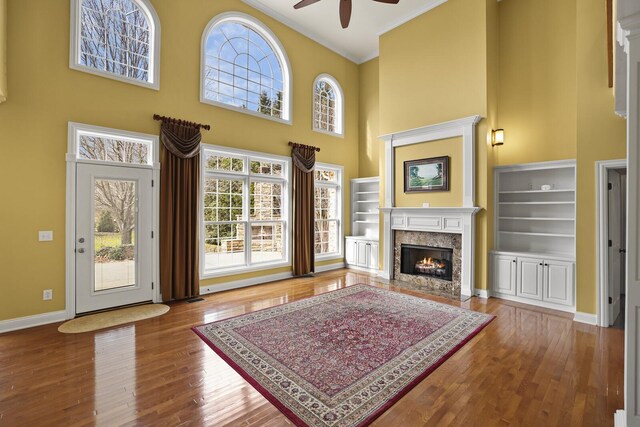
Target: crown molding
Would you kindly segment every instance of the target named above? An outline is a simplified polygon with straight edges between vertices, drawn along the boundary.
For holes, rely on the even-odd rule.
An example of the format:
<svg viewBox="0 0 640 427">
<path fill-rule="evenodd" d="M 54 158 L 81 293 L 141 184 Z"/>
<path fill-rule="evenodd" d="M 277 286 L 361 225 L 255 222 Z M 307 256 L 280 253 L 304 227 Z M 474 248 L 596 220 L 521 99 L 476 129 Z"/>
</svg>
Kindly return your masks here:
<svg viewBox="0 0 640 427">
<path fill-rule="evenodd" d="M 384 27 L 383 30 L 378 33 L 378 36 L 381 36 L 390 31 L 404 24 L 429 11 L 447 2 L 449 0 L 429 0 L 420 8 L 411 13 L 391 22 L 391 23 Z"/>
</svg>

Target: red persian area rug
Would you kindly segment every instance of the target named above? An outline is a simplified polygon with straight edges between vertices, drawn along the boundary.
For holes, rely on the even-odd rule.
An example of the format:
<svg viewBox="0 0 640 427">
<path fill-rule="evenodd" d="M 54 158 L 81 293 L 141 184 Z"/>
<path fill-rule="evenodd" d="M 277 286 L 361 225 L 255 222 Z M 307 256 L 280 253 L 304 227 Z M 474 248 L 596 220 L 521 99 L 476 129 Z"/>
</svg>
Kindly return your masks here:
<svg viewBox="0 0 640 427">
<path fill-rule="evenodd" d="M 390 407 L 460 348 L 492 320 L 492 316 L 366 285 L 356 285 L 317 296 L 193 328 L 206 343 L 254 387 L 298 426 L 365 426 Z"/>
</svg>

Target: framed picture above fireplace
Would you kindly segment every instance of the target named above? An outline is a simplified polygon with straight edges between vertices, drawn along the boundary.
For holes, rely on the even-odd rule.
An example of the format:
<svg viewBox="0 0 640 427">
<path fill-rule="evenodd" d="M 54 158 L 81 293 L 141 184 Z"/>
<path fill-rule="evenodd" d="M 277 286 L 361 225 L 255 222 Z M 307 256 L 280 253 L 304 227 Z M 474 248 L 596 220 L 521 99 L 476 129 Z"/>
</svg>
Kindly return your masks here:
<svg viewBox="0 0 640 427">
<path fill-rule="evenodd" d="M 404 193 L 422 192 L 449 191 L 449 156 L 438 157 L 414 160 L 404 162 Z"/>
</svg>

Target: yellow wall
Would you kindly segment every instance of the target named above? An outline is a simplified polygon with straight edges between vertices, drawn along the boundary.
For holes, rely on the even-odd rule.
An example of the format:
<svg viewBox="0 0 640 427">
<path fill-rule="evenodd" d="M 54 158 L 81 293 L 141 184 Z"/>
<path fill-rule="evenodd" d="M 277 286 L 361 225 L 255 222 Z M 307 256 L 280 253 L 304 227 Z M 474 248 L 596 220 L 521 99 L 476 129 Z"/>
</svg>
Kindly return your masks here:
<svg viewBox="0 0 640 427">
<path fill-rule="evenodd" d="M 462 137 L 454 138 L 399 147 L 395 149 L 395 201 L 397 207 L 410 207 L 421 206 L 425 203 L 429 203 L 433 207 L 454 207 L 462 206 L 463 194 L 462 170 L 463 160 Z M 404 162 L 407 161 L 442 156 L 449 156 L 449 191 L 445 191 L 418 193 L 404 193 Z"/>
<path fill-rule="evenodd" d="M 491 130 L 498 128 L 499 76 L 499 21 L 498 3 L 492 0 L 487 0 L 486 5 L 486 75 L 487 101 L 486 119 L 480 123 L 478 136 L 476 155 L 477 168 L 476 191 L 476 205 L 485 208 L 476 215 L 475 275 L 476 279 L 475 287 L 479 289 L 487 289 L 489 285 L 489 271 L 488 252 L 493 246 L 494 227 L 493 200 L 493 168 L 495 161 L 495 151 L 491 146 Z"/>
<path fill-rule="evenodd" d="M 7 95 L 7 86 L 6 63 L 6 39 L 7 17 L 7 0 L 0 0 L 0 103 L 5 102 Z"/>
<path fill-rule="evenodd" d="M 359 92 L 360 96 L 359 105 L 359 172 L 361 177 L 371 177 L 379 175 L 380 165 L 381 151 L 383 151 L 383 144 L 378 138 L 380 134 L 379 128 L 380 112 L 379 87 L 379 59 L 376 58 L 359 66 Z"/>
<path fill-rule="evenodd" d="M 607 88 L 608 78 L 606 48 L 606 9 L 600 0 L 577 0 L 577 7 L 577 85 L 577 210 L 577 312 L 596 313 L 596 269 L 594 258 L 596 251 L 596 193 L 595 162 L 599 160 L 626 159 L 626 121 L 614 114 L 614 101 L 612 89 Z"/>
<path fill-rule="evenodd" d="M 577 310 L 595 313 L 595 160 L 625 158 L 625 121 L 613 115 L 613 97 L 606 85 L 605 9 L 600 0 L 503 0 L 452 0 L 380 37 L 380 58 L 358 66 L 236 0 L 198 1 L 152 0 L 162 23 L 161 91 L 155 91 L 71 70 L 68 66 L 69 4 L 67 0 L 12 1 L 8 11 L 8 67 L 10 100 L 0 106 L 0 147 L 3 153 L 0 168 L 0 198 L 6 202 L 0 212 L 2 287 L 12 289 L 0 299 L 0 320 L 64 309 L 65 162 L 68 120 L 153 134 L 158 133 L 158 124 L 150 119 L 155 112 L 213 124 L 213 130 L 204 134 L 204 142 L 287 156 L 289 139 L 322 147 L 318 161 L 345 165 L 345 185 L 353 177 L 383 175 L 383 157 L 377 136 L 477 114 L 486 118 L 478 125 L 476 153 L 476 205 L 486 208 L 476 218 L 476 288 L 487 288 L 487 251 L 493 246 L 492 169 L 495 165 L 578 158 L 578 196 Z M 234 9 L 257 17 L 273 30 L 289 53 L 294 77 L 292 127 L 199 103 L 199 43 L 204 28 L 212 16 Z M 311 132 L 311 87 L 316 75 L 326 72 L 337 78 L 346 93 L 345 139 Z M 413 153 L 398 150 L 399 160 L 430 157 L 439 145 L 449 145 L 446 155 L 452 156 L 452 193 L 404 198 L 403 191 L 396 191 L 398 205 L 460 205 L 459 187 L 461 171 L 455 150 L 462 147 L 452 141 L 437 141 Z M 503 147 L 491 148 L 488 140 L 491 128 L 505 127 L 507 142 Z M 206 285 L 287 271 L 280 269 L 204 281 Z M 54 230 L 54 242 L 37 243 L 37 230 Z M 54 289 L 54 301 L 44 303 L 40 297 L 44 288 Z M 2 13 L 6 0 L 0 0 L 0 47 L 3 39 Z M 345 225 L 349 233 L 349 210 L 345 209 Z M 345 206 L 349 206 L 349 192 L 345 191 Z M 4 74 L 0 66 L 0 92 Z M 56 31 L 51 31 L 50 22 L 56 22 Z"/>
<path fill-rule="evenodd" d="M 385 34 L 380 37 L 380 134 L 388 134 L 478 114 L 485 115 L 486 105 L 486 25 L 484 0 L 450 0 L 444 4 Z"/>
<path fill-rule="evenodd" d="M 162 24 L 161 91 L 155 91 L 69 69 L 69 0 L 22 0 L 11 2 L 8 12 L 8 67 L 10 100 L 0 106 L 0 144 L 3 154 L 0 169 L 0 197 L 4 201 L 0 213 L 0 234 L 5 244 L 0 247 L 3 289 L 7 290 L 0 300 L 0 320 L 64 309 L 65 281 L 65 157 L 67 142 L 67 122 L 72 121 L 153 134 L 158 134 L 159 124 L 151 119 L 154 112 L 212 124 L 212 132 L 204 132 L 204 142 L 281 155 L 289 155 L 288 140 L 321 146 L 317 161 L 345 165 L 345 183 L 359 175 L 357 159 L 359 139 L 358 106 L 359 99 L 358 66 L 237 0 L 152 0 Z M 211 18 L 230 9 L 256 16 L 278 36 L 289 56 L 293 72 L 293 126 L 286 125 L 199 103 L 200 42 L 203 30 Z M 325 72 L 334 76 L 345 90 L 345 138 L 338 138 L 312 131 L 312 84 L 317 75 Z M 55 241 L 48 243 L 37 243 L 38 230 L 53 230 Z M 54 290 L 54 301 L 42 302 L 42 289 Z M 249 276 L 236 276 L 222 279 L 203 281 L 202 285 L 241 279 Z M 350 221 L 348 208 L 345 212 L 345 222 L 348 234 Z M 345 195 L 345 206 L 349 206 L 349 191 Z M 282 270 L 262 272 L 270 275 Z"/>
<path fill-rule="evenodd" d="M 577 312 L 596 313 L 595 232 L 595 162 L 599 160 L 625 158 L 626 133 L 624 120 L 614 115 L 613 92 L 607 87 L 606 40 L 606 9 L 600 0 L 575 0 L 558 2 L 554 0 L 520 0 L 499 2 L 500 51 L 499 88 L 499 127 L 504 127 L 506 134 L 506 145 L 494 149 L 496 163 L 501 165 L 556 160 L 571 158 L 577 160 L 577 231 L 576 284 Z"/>
<path fill-rule="evenodd" d="M 499 3 L 500 55 L 499 82 L 499 126 L 505 129 L 506 144 L 495 151 L 497 164 L 501 165 L 575 158 L 576 154 L 576 0 L 508 0 Z M 605 38 L 601 44 L 605 46 Z"/>
<path fill-rule="evenodd" d="M 487 289 L 487 252 L 492 241 L 490 234 L 489 194 L 491 154 L 488 150 L 487 135 L 496 119 L 497 77 L 488 76 L 488 72 L 497 70 L 497 6 L 495 0 L 450 0 L 444 4 L 382 36 L 380 40 L 380 126 L 382 135 L 480 114 L 485 119 L 477 126 L 476 163 L 476 205 L 484 209 L 476 217 L 476 288 Z M 406 197 L 403 192 L 401 171 L 396 170 L 396 205 L 401 206 L 421 206 L 427 197 L 437 206 L 458 206 L 462 204 L 461 187 L 454 187 L 452 192 L 431 195 L 423 197 L 413 195 Z M 452 182 L 460 183 L 463 175 L 461 161 L 458 166 L 452 166 L 450 173 Z M 414 158 L 432 157 L 414 151 Z M 462 147 L 450 145 L 451 152 Z M 407 160 L 409 156 L 403 156 L 401 160 Z M 429 147 L 436 142 L 423 145 Z"/>
</svg>

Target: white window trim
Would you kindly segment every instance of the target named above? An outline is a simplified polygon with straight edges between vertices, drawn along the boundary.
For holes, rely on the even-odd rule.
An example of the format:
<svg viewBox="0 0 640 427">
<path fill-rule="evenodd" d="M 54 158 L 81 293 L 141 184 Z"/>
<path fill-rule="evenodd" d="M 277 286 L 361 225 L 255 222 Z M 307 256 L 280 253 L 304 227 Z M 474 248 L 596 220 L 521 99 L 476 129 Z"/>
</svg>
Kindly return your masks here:
<svg viewBox="0 0 640 427">
<path fill-rule="evenodd" d="M 199 244 L 200 278 L 202 280 L 258 271 L 267 270 L 283 267 L 288 267 L 292 265 L 290 245 L 292 233 L 292 206 L 290 202 L 292 198 L 292 168 L 290 157 L 269 154 L 265 153 L 207 144 L 201 144 L 201 168 L 199 204 L 199 214 L 200 240 Z M 245 265 L 235 266 L 219 269 L 214 272 L 205 270 L 205 258 L 204 245 L 205 241 L 204 198 L 204 187 L 206 175 L 204 151 L 211 150 L 234 157 L 271 162 L 277 161 L 284 164 L 283 178 L 251 173 L 249 161 L 245 161 L 245 168 L 244 172 L 224 171 L 217 171 L 207 174 L 211 176 L 218 176 L 244 180 L 244 194 L 249 195 L 249 185 L 252 178 L 262 181 L 270 181 L 282 183 L 284 187 L 283 196 L 283 209 L 285 213 L 282 219 L 273 222 L 284 222 L 283 230 L 285 234 L 283 241 L 283 260 L 272 262 L 264 262 L 247 265 L 250 261 L 250 251 L 244 253 Z M 245 237 L 250 237 L 249 206 L 242 207 L 246 220 L 242 222 L 248 226 L 245 230 Z"/>
<path fill-rule="evenodd" d="M 75 256 L 76 238 L 76 174 L 77 164 L 82 163 L 109 165 L 113 165 L 122 167 L 152 169 L 153 189 L 153 211 L 152 218 L 154 230 L 159 230 L 160 170 L 159 154 L 160 150 L 159 136 L 71 122 L 68 122 L 68 142 L 66 158 L 66 208 L 65 241 L 66 255 L 65 278 L 66 282 L 65 299 L 65 311 L 67 320 L 75 317 L 76 298 L 76 260 Z M 148 165 L 141 165 L 102 161 L 93 161 L 79 158 L 79 137 L 83 134 L 89 134 L 111 138 L 123 138 L 150 145 Z M 155 238 L 153 244 L 153 282 L 157 284 L 154 291 L 154 302 L 162 302 L 159 266 L 159 238 Z"/>
<path fill-rule="evenodd" d="M 225 12 L 214 17 L 206 27 L 202 35 L 201 46 L 200 87 L 200 102 L 218 107 L 277 122 L 292 125 L 293 100 L 292 91 L 293 90 L 291 65 L 283 45 L 273 32 L 263 23 L 250 15 L 239 12 Z M 206 46 L 209 34 L 215 27 L 225 22 L 237 22 L 248 26 L 264 38 L 270 45 L 283 64 L 282 63 L 283 79 L 283 102 L 285 106 L 282 111 L 283 118 L 279 118 L 270 116 L 217 101 L 211 100 L 205 97 L 204 81 L 206 60 Z"/>
<path fill-rule="evenodd" d="M 313 84 L 312 93 L 312 129 L 316 132 L 338 137 L 344 138 L 344 92 L 338 81 L 331 75 L 324 73 L 316 77 Z M 335 128 L 340 131 L 333 132 L 318 128 L 315 123 L 315 89 L 319 81 L 326 81 L 333 87 L 336 93 L 336 107 L 335 109 L 337 114 L 335 120 Z"/>
<path fill-rule="evenodd" d="M 315 181 L 315 186 L 328 187 L 337 189 L 338 215 L 338 225 L 339 229 L 338 234 L 338 252 L 319 254 L 315 254 L 315 260 L 318 261 L 332 260 L 344 258 L 344 238 L 345 234 L 344 229 L 344 166 L 339 165 L 316 162 L 315 167 L 322 169 L 328 169 L 336 171 L 338 175 L 338 182 L 336 183 Z M 314 241 L 315 239 L 315 232 L 314 234 Z"/>
<path fill-rule="evenodd" d="M 152 45 L 150 50 L 151 54 L 149 60 L 149 81 L 145 82 L 140 80 L 118 75 L 83 65 L 79 62 L 80 52 L 80 44 L 79 42 L 81 27 L 80 21 L 81 17 L 81 4 L 82 0 L 70 0 L 71 6 L 71 15 L 70 20 L 71 24 L 70 41 L 70 68 L 79 71 L 88 73 L 122 82 L 131 84 L 156 90 L 160 90 L 160 52 L 161 30 L 159 17 L 149 0 L 131 0 L 138 5 L 148 18 L 151 33 L 150 42 Z"/>
</svg>

